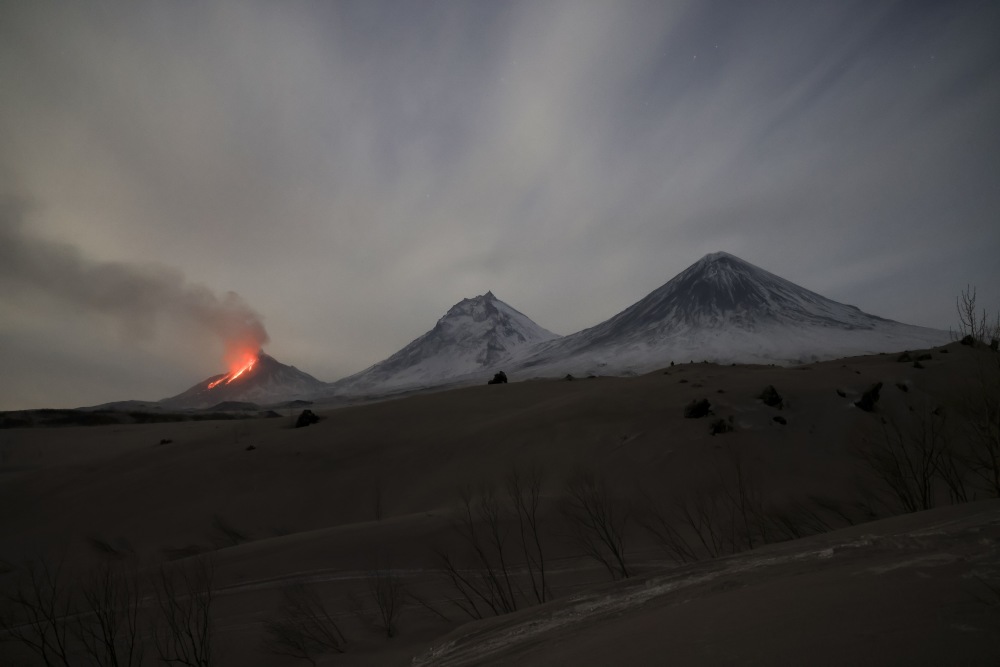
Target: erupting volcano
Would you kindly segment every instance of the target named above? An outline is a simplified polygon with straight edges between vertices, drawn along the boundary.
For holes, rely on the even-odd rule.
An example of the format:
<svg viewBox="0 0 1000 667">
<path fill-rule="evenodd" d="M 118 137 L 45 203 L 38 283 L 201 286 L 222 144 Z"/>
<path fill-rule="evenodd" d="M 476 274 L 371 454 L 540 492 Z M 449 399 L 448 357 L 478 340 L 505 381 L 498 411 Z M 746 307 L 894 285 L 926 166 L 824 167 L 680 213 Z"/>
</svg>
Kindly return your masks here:
<svg viewBox="0 0 1000 667">
<path fill-rule="evenodd" d="M 263 353 L 261 349 L 255 354 L 247 354 L 240 363 L 227 374 L 216 380 L 209 382 L 206 388 L 212 389 L 224 382 L 228 384 L 247 373 L 253 369 L 258 360 L 258 356 Z"/>
<path fill-rule="evenodd" d="M 326 384 L 292 366 L 284 365 L 259 349 L 256 351 L 230 355 L 229 372 L 207 378 L 181 394 L 159 401 L 163 405 L 173 408 L 208 408 L 224 402 L 237 401 L 265 404 L 310 397 L 327 388 Z"/>
</svg>

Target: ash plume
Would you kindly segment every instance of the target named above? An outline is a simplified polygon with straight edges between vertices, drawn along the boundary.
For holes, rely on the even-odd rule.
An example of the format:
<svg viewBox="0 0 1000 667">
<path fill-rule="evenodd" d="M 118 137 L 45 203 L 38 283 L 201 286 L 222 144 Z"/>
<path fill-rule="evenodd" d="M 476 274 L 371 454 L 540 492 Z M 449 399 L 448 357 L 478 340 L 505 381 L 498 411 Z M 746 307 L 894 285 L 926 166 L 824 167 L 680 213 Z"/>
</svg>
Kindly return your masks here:
<svg viewBox="0 0 1000 667">
<path fill-rule="evenodd" d="M 218 337 L 225 345 L 227 357 L 247 349 L 256 350 L 269 340 L 261 316 L 232 290 L 220 296 L 205 286 L 187 281 L 181 271 L 160 265 L 96 260 L 86 256 L 74 245 L 44 239 L 31 235 L 23 224 L 28 208 L 23 200 L 0 201 L 0 284 L 6 283 L 16 288 L 30 288 L 109 316 L 118 321 L 129 336 L 146 337 L 154 334 L 157 318 L 168 317 L 187 321 Z"/>
</svg>

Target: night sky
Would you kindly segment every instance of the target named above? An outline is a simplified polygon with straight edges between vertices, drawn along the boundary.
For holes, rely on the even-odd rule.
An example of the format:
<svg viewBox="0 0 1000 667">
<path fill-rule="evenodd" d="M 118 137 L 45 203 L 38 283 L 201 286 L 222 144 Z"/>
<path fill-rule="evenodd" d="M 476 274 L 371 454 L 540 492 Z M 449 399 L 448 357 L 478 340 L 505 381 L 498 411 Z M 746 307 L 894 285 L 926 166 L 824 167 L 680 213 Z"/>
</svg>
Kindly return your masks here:
<svg viewBox="0 0 1000 667">
<path fill-rule="evenodd" d="M 89 405 L 111 400 L 164 398 L 224 369 L 224 338 L 266 326 L 268 353 L 324 380 L 337 379 L 381 360 L 427 330 L 454 302 L 489 291 L 554 332 L 568 335 L 625 309 L 708 252 L 724 250 L 825 296 L 894 320 L 946 329 L 955 325 L 955 298 L 968 283 L 978 286 L 980 303 L 996 311 L 1000 300 L 1000 2 L 733 2 L 692 1 L 362 2 L 48 2 L 0 2 L 0 409 Z"/>
</svg>

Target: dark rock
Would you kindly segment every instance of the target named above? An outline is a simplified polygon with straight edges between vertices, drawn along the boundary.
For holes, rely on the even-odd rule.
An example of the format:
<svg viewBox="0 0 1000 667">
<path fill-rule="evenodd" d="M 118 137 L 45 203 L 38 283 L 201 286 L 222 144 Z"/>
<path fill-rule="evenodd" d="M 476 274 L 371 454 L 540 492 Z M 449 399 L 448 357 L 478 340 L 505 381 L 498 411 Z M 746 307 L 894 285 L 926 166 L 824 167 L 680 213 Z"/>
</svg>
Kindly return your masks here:
<svg viewBox="0 0 1000 667">
<path fill-rule="evenodd" d="M 924 352 L 924 353 L 917 357 L 917 361 L 929 361 L 935 357 L 931 356 L 930 352 Z"/>
<path fill-rule="evenodd" d="M 874 410 L 875 405 L 878 401 L 882 383 L 878 382 L 870 387 L 863 394 L 860 400 L 856 401 L 855 405 L 859 408 L 865 411 L 870 412 Z"/>
<path fill-rule="evenodd" d="M 781 396 L 777 391 L 773 385 L 768 385 L 758 397 L 767 405 L 773 407 L 780 409 L 783 407 L 783 400 Z"/>
<path fill-rule="evenodd" d="M 846 398 L 846 392 L 842 391 L 844 390 L 837 389 L 836 392 L 838 396 L 842 398 Z"/>
<path fill-rule="evenodd" d="M 159 443 L 161 445 L 165 445 L 173 443 L 172 439 L 161 439 Z"/>
<path fill-rule="evenodd" d="M 588 375 L 587 379 L 598 379 L 598 376 L 594 375 Z"/>
<path fill-rule="evenodd" d="M 710 431 L 711 435 L 726 433 L 734 431 L 733 420 L 732 416 L 725 419 L 718 419 L 712 422 L 710 426 Z"/>
<path fill-rule="evenodd" d="M 914 361 L 913 366 L 913 368 L 918 369 L 923 369 L 926 367 L 923 365 L 918 361 Z"/>
<path fill-rule="evenodd" d="M 900 382 L 901 383 L 896 383 L 897 388 L 905 393 L 909 391 L 909 387 L 905 384 Z"/>
<path fill-rule="evenodd" d="M 910 351 L 905 351 L 897 358 L 897 362 L 909 362 L 913 360 L 909 352 Z"/>
<path fill-rule="evenodd" d="M 722 394 L 726 393 L 724 389 L 719 389 L 718 388 L 717 393 Z"/>
<path fill-rule="evenodd" d="M 683 378 L 679 380 L 679 383 L 687 383 L 690 382 L 686 379 L 683 379 Z"/>
<path fill-rule="evenodd" d="M 975 338 L 971 335 L 966 335 L 959 341 L 961 345 L 968 346 L 975 346 Z"/>
<path fill-rule="evenodd" d="M 702 399 L 700 400 L 693 400 L 684 410 L 684 418 L 701 418 L 711 414 L 711 403 L 706 399 Z"/>
<path fill-rule="evenodd" d="M 775 422 L 782 425 L 787 425 L 787 421 L 783 416 L 777 415 L 772 418 L 774 422 Z"/>
<path fill-rule="evenodd" d="M 940 352 L 938 353 L 945 354 L 949 353 L 949 349 L 942 349 L 938 351 Z"/>
<path fill-rule="evenodd" d="M 497 384 L 508 383 L 508 379 L 506 375 L 502 370 L 494 375 L 493 379 L 489 380 L 487 384 Z"/>
<path fill-rule="evenodd" d="M 564 378 L 565 381 L 572 381 L 575 379 L 573 375 L 569 374 L 567 374 Z"/>
<path fill-rule="evenodd" d="M 309 409 L 305 409 L 299 416 L 294 427 L 297 428 L 306 427 L 319 421 L 319 417 Z"/>
<path fill-rule="evenodd" d="M 256 449 L 256 448 L 253 444 L 249 445 L 245 448 L 245 451 L 252 451 Z"/>
</svg>

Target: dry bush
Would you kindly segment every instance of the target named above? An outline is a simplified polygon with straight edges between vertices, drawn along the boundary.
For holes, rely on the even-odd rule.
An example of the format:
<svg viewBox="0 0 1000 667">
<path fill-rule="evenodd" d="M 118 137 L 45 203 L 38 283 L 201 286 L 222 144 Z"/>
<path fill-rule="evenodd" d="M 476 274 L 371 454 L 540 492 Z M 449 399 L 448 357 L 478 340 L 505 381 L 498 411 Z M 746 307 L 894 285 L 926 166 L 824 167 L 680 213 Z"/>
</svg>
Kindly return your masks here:
<svg viewBox="0 0 1000 667">
<path fill-rule="evenodd" d="M 78 613 L 69 582 L 64 576 L 61 564 L 53 566 L 47 560 L 28 563 L 14 593 L 7 600 L 13 612 L 1 619 L 4 639 L 16 641 L 38 657 L 46 667 L 62 665 L 68 667 L 74 665 L 71 643 L 73 636 L 71 629 L 71 620 Z"/>
<path fill-rule="evenodd" d="M 213 566 L 207 558 L 198 558 L 189 563 L 180 563 L 161 566 L 152 580 L 157 616 L 152 635 L 157 653 L 161 661 L 165 663 L 190 667 L 208 667 L 212 662 L 212 638 L 213 632 L 211 609 L 214 594 L 213 587 Z"/>
<path fill-rule="evenodd" d="M 505 481 L 506 496 L 500 497 L 492 486 L 483 486 L 476 494 L 467 488 L 460 491 L 460 503 L 454 517 L 453 528 L 461 539 L 464 558 L 460 558 L 450 552 L 439 549 L 437 553 L 446 576 L 459 596 L 451 601 L 465 614 L 474 619 L 516 611 L 521 605 L 544 602 L 552 597 L 547 578 L 545 553 L 540 522 L 543 476 L 539 469 L 523 471 L 515 467 L 508 474 Z M 526 584 L 530 586 L 530 594 L 526 594 L 517 581 L 522 567 L 526 573 Z"/>
<path fill-rule="evenodd" d="M 263 641 L 263 649 L 272 654 L 305 660 L 315 665 L 318 657 L 331 652 L 344 653 L 346 645 L 346 640 L 337 623 L 315 590 L 300 584 L 288 586 L 283 592 L 283 599 L 277 615 L 266 621 L 264 627 L 266 635 Z"/>
<path fill-rule="evenodd" d="M 84 585 L 82 592 L 86 613 L 81 615 L 74 628 L 84 652 L 94 664 L 109 667 L 134 667 L 142 664 L 145 651 L 141 636 L 140 613 L 143 598 L 138 573 L 133 562 L 131 567 L 118 566 L 105 562 L 95 571 Z"/>
<path fill-rule="evenodd" d="M 370 595 L 375 604 L 376 611 L 375 624 L 378 629 L 385 634 L 388 640 L 397 634 L 397 625 L 406 593 L 405 587 L 397 574 L 389 566 L 381 567 L 369 572 L 368 582 Z"/>
<path fill-rule="evenodd" d="M 561 510 L 569 524 L 573 540 L 587 555 L 605 567 L 613 579 L 628 578 L 631 574 L 626 561 L 624 542 L 628 514 L 624 504 L 610 492 L 605 482 L 592 472 L 579 472 L 568 480 L 565 489 L 565 497 Z"/>
<path fill-rule="evenodd" d="M 540 468 L 532 468 L 525 472 L 515 468 L 507 475 L 506 486 L 508 498 L 516 514 L 524 560 L 527 568 L 533 595 L 536 602 L 542 603 L 552 598 L 546 578 L 545 552 L 543 547 L 539 519 L 539 512 L 541 505 L 541 492 L 544 476 Z"/>
</svg>

